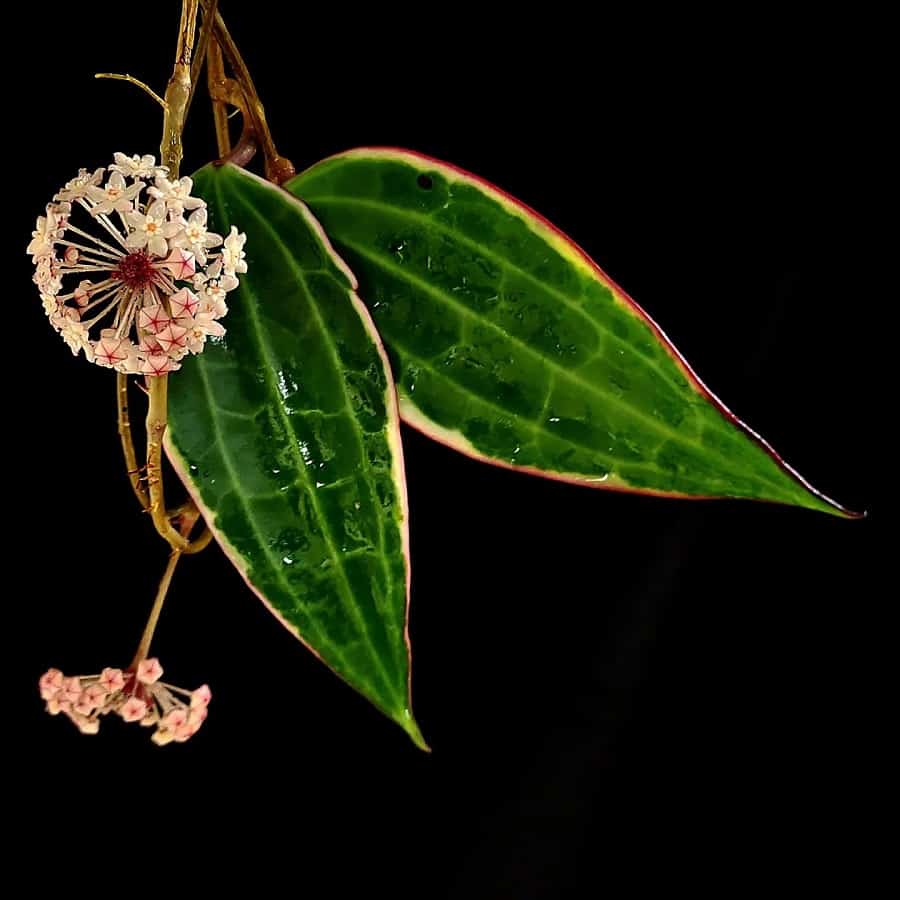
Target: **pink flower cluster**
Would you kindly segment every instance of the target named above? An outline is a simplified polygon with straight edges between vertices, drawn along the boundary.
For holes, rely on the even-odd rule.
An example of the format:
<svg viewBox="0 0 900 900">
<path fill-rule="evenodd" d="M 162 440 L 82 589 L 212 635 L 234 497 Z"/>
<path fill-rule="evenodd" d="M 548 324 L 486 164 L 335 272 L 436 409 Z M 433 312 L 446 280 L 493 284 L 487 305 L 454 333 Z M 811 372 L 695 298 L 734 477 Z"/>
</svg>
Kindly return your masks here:
<svg viewBox="0 0 900 900">
<path fill-rule="evenodd" d="M 232 227 L 227 237 L 208 231 L 206 202 L 191 195 L 193 184 L 191 177 L 169 180 L 166 167 L 156 166 L 153 156 L 131 157 L 116 152 L 114 164 L 91 173 L 83 170 L 60 190 L 37 221 L 27 251 L 36 267 L 33 279 L 38 287 L 46 316 L 76 356 L 82 351 L 90 362 L 128 374 L 161 375 L 178 370 L 185 355 L 201 353 L 208 338 L 220 339 L 226 332 L 219 320 L 227 314 L 226 295 L 240 284 L 237 276 L 247 271 L 245 236 Z"/>
<path fill-rule="evenodd" d="M 60 670 L 51 668 L 40 677 L 39 684 L 41 697 L 46 701 L 46 709 L 52 715 L 64 714 L 85 734 L 97 734 L 101 716 L 116 712 L 125 722 L 139 722 L 145 726 L 156 727 L 151 739 L 158 745 L 174 742 L 185 742 L 197 732 L 207 716 L 212 693 L 207 685 L 188 691 L 159 681 L 163 670 L 157 658 L 144 659 L 133 671 L 107 668 L 97 675 L 67 677 Z"/>
</svg>

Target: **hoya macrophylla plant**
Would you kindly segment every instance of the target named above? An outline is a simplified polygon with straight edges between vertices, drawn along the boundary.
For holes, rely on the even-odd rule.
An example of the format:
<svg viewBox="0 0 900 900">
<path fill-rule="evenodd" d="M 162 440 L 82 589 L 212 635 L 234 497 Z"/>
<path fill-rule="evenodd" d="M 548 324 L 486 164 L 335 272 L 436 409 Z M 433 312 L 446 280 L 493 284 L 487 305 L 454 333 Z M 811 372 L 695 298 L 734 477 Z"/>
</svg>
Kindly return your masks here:
<svg viewBox="0 0 900 900">
<path fill-rule="evenodd" d="M 52 668 L 39 681 L 49 713 L 67 715 L 83 733 L 96 733 L 103 714 L 154 726 L 156 744 L 187 741 L 205 721 L 210 689 L 186 691 L 161 681 L 162 667 L 148 651 L 178 559 L 205 548 L 214 536 L 253 592 L 297 639 L 427 750 L 411 707 L 409 519 L 399 418 L 439 441 L 494 465 L 571 483 L 671 497 L 731 497 L 782 503 L 847 517 L 854 515 L 812 487 L 710 393 L 653 321 L 568 238 L 528 207 L 473 174 L 409 151 L 366 147 L 322 161 L 300 175 L 277 151 L 251 77 L 214 1 L 183 0 L 174 70 L 163 99 L 131 76 L 107 74 L 143 87 L 164 109 L 160 158 L 119 154 L 105 169 L 82 170 L 53 197 L 27 245 L 45 313 L 74 354 L 116 372 L 119 432 L 132 491 L 172 550 L 141 641 L 129 666 L 72 678 Z M 185 117 L 205 61 L 220 158 L 190 177 L 179 176 Z M 129 417 L 128 384 L 136 375 L 147 393 L 146 464 L 139 464 Z M 170 509 L 163 493 L 163 446 L 190 499 Z M 232 148 L 227 106 L 241 113 L 244 132 Z M 246 170 L 257 148 L 264 157 L 265 180 Z M 227 339 L 222 322 L 232 300 Z"/>
<path fill-rule="evenodd" d="M 226 238 L 207 230 L 206 202 L 192 194 L 191 178 L 169 179 L 167 166 L 157 166 L 152 155 L 130 157 L 116 152 L 113 164 L 90 173 L 83 169 L 59 191 L 38 220 L 27 249 L 35 266 L 34 276 L 48 320 L 76 356 L 82 351 L 89 361 L 124 373 L 157 376 L 179 369 L 182 357 L 201 352 L 208 337 L 222 337 L 226 331 L 220 322 L 227 312 L 226 295 L 238 286 L 237 274 L 247 272 L 243 236 L 234 227 Z"/>
</svg>

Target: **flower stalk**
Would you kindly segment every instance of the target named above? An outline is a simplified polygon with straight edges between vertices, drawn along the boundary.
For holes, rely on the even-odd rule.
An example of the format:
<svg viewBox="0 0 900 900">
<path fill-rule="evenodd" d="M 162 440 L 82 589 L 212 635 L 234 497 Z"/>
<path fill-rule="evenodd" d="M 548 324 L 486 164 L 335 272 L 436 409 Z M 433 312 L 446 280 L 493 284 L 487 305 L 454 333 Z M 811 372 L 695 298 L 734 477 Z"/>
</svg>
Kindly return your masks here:
<svg viewBox="0 0 900 900">
<path fill-rule="evenodd" d="M 138 501 L 146 512 L 150 507 L 150 499 L 142 478 L 142 469 L 138 466 L 137 454 L 134 446 L 129 411 L 128 387 L 127 376 L 124 372 L 117 372 L 117 391 L 118 429 L 127 471 L 132 488 Z"/>
<path fill-rule="evenodd" d="M 138 665 L 148 657 L 150 647 L 160 615 L 177 565 L 183 552 L 179 550 L 173 550 L 170 554 L 167 564 L 160 582 L 150 614 L 134 657 L 128 669 L 137 669 Z"/>
<path fill-rule="evenodd" d="M 188 547 L 189 541 L 172 526 L 171 519 L 166 507 L 164 485 L 162 470 L 162 443 L 167 424 L 167 397 L 168 381 L 167 376 L 163 376 L 147 379 L 149 396 L 148 409 L 146 421 L 147 447 L 147 482 L 149 497 L 149 510 L 157 531 L 170 545 L 174 551 L 180 552 Z"/>
</svg>

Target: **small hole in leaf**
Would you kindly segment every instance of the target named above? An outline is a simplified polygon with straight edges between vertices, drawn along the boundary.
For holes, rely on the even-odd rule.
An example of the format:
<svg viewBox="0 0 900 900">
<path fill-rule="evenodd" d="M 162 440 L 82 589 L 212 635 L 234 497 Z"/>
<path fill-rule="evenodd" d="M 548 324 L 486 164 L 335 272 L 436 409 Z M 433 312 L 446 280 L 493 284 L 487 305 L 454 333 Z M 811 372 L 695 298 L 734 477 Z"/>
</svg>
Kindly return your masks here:
<svg viewBox="0 0 900 900">
<path fill-rule="evenodd" d="M 418 186 L 424 190 L 431 190 L 433 186 L 433 181 L 431 177 L 425 174 L 418 175 L 417 182 Z"/>
</svg>

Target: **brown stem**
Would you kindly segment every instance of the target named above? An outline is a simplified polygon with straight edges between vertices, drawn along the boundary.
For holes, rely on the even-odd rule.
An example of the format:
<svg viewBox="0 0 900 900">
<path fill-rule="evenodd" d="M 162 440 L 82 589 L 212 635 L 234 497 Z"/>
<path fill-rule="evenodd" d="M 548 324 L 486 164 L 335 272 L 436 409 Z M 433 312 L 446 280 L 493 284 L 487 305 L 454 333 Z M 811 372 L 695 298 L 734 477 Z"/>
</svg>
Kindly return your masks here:
<svg viewBox="0 0 900 900">
<path fill-rule="evenodd" d="M 145 511 L 151 511 L 151 500 L 143 484 L 132 437 L 129 409 L 127 376 L 117 372 L 117 388 L 119 432 L 129 478 L 136 496 Z M 166 523 L 178 520 L 180 534 L 186 538 L 200 518 L 199 510 L 192 500 L 188 500 L 183 506 L 176 510 L 165 514 Z M 182 552 L 189 555 L 199 552 L 211 543 L 212 534 L 207 526 L 200 536 L 182 548 Z M 162 463 L 161 452 L 150 460 L 150 444 L 148 440 L 148 473 L 152 473 L 154 482 L 158 481 L 160 494 L 162 493 L 161 468 Z M 170 523 L 162 535 L 171 544 L 170 536 L 172 531 Z M 154 516 L 154 524 L 158 527 L 158 518 Z"/>
<path fill-rule="evenodd" d="M 221 159 L 214 163 L 214 165 L 222 165 L 230 163 L 240 167 L 246 167 L 257 151 L 258 147 L 255 133 L 250 125 L 245 125 L 238 143 L 231 152 Z"/>
<path fill-rule="evenodd" d="M 151 505 L 147 490 L 142 483 L 141 474 L 133 441 L 129 412 L 128 388 L 127 377 L 124 373 L 117 373 L 118 429 L 127 471 L 132 488 L 141 506 L 147 511 Z"/>
<path fill-rule="evenodd" d="M 208 48 L 213 31 L 214 20 L 218 5 L 218 0 L 210 0 L 209 8 L 204 11 L 203 21 L 197 41 L 190 73 L 191 83 L 190 91 L 185 112 L 186 116 L 194 97 L 200 78 L 202 68 L 205 62 Z"/>
<path fill-rule="evenodd" d="M 191 542 L 183 552 L 186 555 L 192 555 L 200 552 L 206 548 L 211 542 L 213 536 L 211 530 L 206 526 L 204 530 L 198 538 Z"/>
<path fill-rule="evenodd" d="M 178 530 L 183 536 L 188 537 L 196 524 L 201 518 L 199 509 L 192 499 L 188 499 L 182 506 L 168 514 L 170 520 L 178 523 Z M 195 554 L 206 548 L 212 540 L 212 534 L 207 525 L 198 538 L 192 541 L 182 552 L 186 555 Z"/>
<path fill-rule="evenodd" d="M 231 146 L 227 106 L 225 101 L 219 97 L 225 92 L 226 77 L 221 47 L 215 37 L 210 42 L 207 54 L 207 76 L 210 96 L 212 100 L 214 123 L 219 157 L 226 157 L 231 151 Z M 207 16 L 211 15 L 211 11 L 207 11 Z"/>
<path fill-rule="evenodd" d="M 191 93 L 191 59 L 199 4 L 199 0 L 183 0 L 176 55 L 175 65 L 165 93 L 165 107 L 163 127 L 163 135 L 160 148 L 162 164 L 169 168 L 169 178 L 177 178 L 183 153 L 182 148 L 182 134 L 187 108 Z"/>
<path fill-rule="evenodd" d="M 147 377 L 149 399 L 146 423 L 147 443 L 147 479 L 150 503 L 149 510 L 158 533 L 166 540 L 174 550 L 184 551 L 189 543 L 186 538 L 173 528 L 166 509 L 162 470 L 162 443 L 167 424 L 167 397 L 168 375 Z"/>
<path fill-rule="evenodd" d="M 153 606 L 134 657 L 130 664 L 129 669 L 134 669 L 148 656 L 149 650 L 164 602 L 177 564 L 182 554 L 182 550 L 173 550 L 170 555 L 156 594 Z"/>
<path fill-rule="evenodd" d="M 158 588 L 154 602 L 143 633 L 134 657 L 129 668 L 134 669 L 148 656 L 149 650 L 164 602 L 173 577 L 176 566 L 183 552 L 192 552 L 188 550 L 173 549 L 170 555 Z M 194 526 L 199 516 L 196 506 L 192 502 L 185 509 L 181 518 L 180 531 L 182 537 L 186 538 Z"/>
<path fill-rule="evenodd" d="M 266 178 L 279 185 L 296 174 L 292 162 L 278 153 L 267 122 L 264 108 L 257 92 L 248 68 L 220 13 L 215 12 L 215 37 L 225 56 L 245 97 L 246 107 L 245 113 L 249 118 L 264 152 Z M 203 0 L 204 9 L 209 10 L 212 5 L 212 0 Z"/>
</svg>

